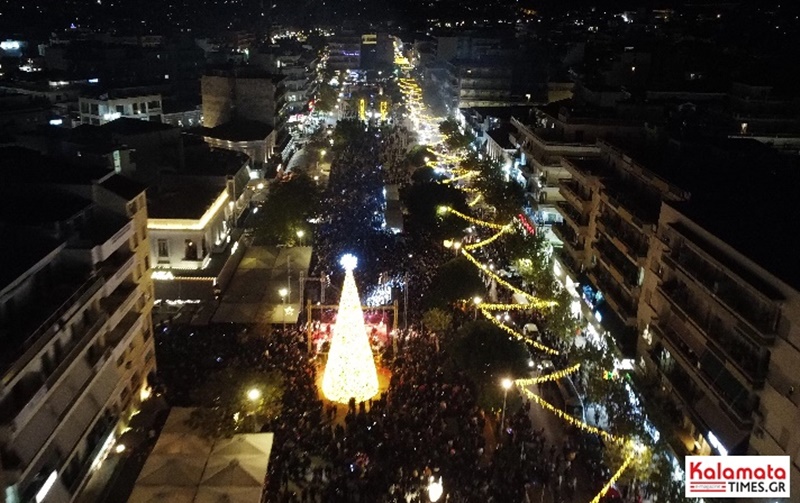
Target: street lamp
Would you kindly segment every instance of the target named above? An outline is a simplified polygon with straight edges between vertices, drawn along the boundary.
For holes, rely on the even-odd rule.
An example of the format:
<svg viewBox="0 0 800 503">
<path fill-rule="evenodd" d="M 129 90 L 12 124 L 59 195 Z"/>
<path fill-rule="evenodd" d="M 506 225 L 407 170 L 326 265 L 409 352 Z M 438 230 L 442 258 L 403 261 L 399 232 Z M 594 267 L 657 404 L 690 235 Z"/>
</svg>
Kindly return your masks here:
<svg viewBox="0 0 800 503">
<path fill-rule="evenodd" d="M 475 320 L 477 320 L 477 314 L 480 303 L 481 304 L 483 299 L 480 296 L 476 296 L 473 298 L 473 302 L 475 306 L 474 319 Z"/>
<path fill-rule="evenodd" d="M 436 503 L 441 497 L 443 493 L 443 487 L 440 476 L 438 480 L 435 480 L 433 476 L 431 476 L 427 487 L 428 497 L 432 503 Z"/>
<path fill-rule="evenodd" d="M 302 245 L 302 240 L 304 236 L 304 231 L 301 229 L 300 229 L 296 231 L 296 236 L 297 234 L 298 239 L 301 243 L 301 247 Z"/>
<path fill-rule="evenodd" d="M 255 416 L 258 411 L 259 407 L 259 402 L 262 396 L 261 391 L 257 388 L 251 388 L 247 391 L 246 395 L 248 399 L 252 404 L 252 412 L 248 415 L 252 418 L 253 426 L 253 431 L 257 431 L 256 416 Z"/>
<path fill-rule="evenodd" d="M 247 393 L 247 397 L 250 401 L 254 402 L 258 401 L 261 397 L 261 393 L 259 389 L 255 388 L 250 388 Z"/>
<path fill-rule="evenodd" d="M 282 314 L 283 330 L 285 333 L 286 327 L 286 319 L 285 321 L 286 313 L 286 307 L 285 305 L 286 301 L 286 297 L 288 293 L 288 289 L 286 288 L 281 288 L 278 292 L 282 300 Z"/>
<path fill-rule="evenodd" d="M 511 379 L 505 378 L 501 380 L 501 385 L 504 390 L 504 394 L 503 405 L 501 413 L 501 418 L 500 427 L 501 435 L 502 437 L 502 432 L 504 428 L 505 412 L 507 400 L 507 396 L 508 390 L 512 387 L 513 383 Z"/>
</svg>

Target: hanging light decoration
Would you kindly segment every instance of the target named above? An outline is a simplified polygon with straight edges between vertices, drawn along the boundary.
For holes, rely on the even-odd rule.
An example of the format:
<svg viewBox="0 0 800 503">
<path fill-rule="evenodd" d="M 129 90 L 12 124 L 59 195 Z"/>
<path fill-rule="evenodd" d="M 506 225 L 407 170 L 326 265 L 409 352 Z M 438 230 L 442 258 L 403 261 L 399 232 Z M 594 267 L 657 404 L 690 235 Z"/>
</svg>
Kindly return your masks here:
<svg viewBox="0 0 800 503">
<path fill-rule="evenodd" d="M 336 321 L 333 332 L 329 354 L 323 377 L 322 386 L 323 394 L 331 401 L 347 404 L 352 397 L 359 403 L 374 397 L 379 391 L 377 372 L 365 325 L 359 296 L 353 273 L 358 261 L 354 255 L 346 254 L 340 261 L 346 272 Z"/>
</svg>

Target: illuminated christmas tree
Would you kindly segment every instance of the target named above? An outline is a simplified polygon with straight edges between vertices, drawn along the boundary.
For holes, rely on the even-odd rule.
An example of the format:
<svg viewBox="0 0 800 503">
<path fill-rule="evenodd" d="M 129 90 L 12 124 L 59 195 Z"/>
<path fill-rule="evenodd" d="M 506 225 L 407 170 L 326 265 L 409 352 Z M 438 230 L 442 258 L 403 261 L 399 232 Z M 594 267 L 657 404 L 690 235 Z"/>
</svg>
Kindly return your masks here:
<svg viewBox="0 0 800 503">
<path fill-rule="evenodd" d="M 327 362 L 322 381 L 322 391 L 329 400 L 346 404 L 352 397 L 358 402 L 370 399 L 379 392 L 377 372 L 365 325 L 359 296 L 353 273 L 357 263 L 357 258 L 349 254 L 342 257 L 340 261 L 346 272 L 336 322 L 334 328 Z"/>
</svg>

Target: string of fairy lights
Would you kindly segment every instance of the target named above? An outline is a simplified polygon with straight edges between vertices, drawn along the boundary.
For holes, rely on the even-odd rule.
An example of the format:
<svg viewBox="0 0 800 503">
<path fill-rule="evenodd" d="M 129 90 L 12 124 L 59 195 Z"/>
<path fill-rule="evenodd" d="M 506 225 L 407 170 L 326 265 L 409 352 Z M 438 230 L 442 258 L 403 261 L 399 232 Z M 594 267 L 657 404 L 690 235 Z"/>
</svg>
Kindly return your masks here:
<svg viewBox="0 0 800 503">
<path fill-rule="evenodd" d="M 558 351 L 543 344 L 512 329 L 495 318 L 490 312 L 480 309 L 483 315 L 499 328 L 518 339 L 531 345 L 544 352 L 553 355 L 561 354 Z"/>
<path fill-rule="evenodd" d="M 440 214 L 453 214 L 474 225 L 496 230 L 495 234 L 481 241 L 462 246 L 459 250 L 467 259 L 498 284 L 503 286 L 520 295 L 530 303 L 524 304 L 479 303 L 476 306 L 486 318 L 508 334 L 518 339 L 527 342 L 546 354 L 559 355 L 558 351 L 518 332 L 493 315 L 491 311 L 505 311 L 549 308 L 556 302 L 542 300 L 518 288 L 501 278 L 469 252 L 491 244 L 515 228 L 510 224 L 499 224 L 478 219 L 457 211 L 449 207 L 439 207 Z M 572 426 L 600 436 L 609 442 L 627 446 L 629 450 L 623 463 L 589 503 L 599 503 L 602 498 L 633 463 L 637 454 L 642 452 L 643 446 L 617 436 L 581 420 L 557 408 L 526 387 L 541 383 L 561 379 L 578 371 L 581 366 L 579 362 L 569 367 L 537 378 L 515 380 L 517 388 L 543 408 Z M 458 181 L 468 181 L 476 175 L 477 171 L 466 169 L 460 165 L 467 158 L 462 148 L 454 152 L 437 151 L 429 147 L 427 150 L 435 159 L 425 159 L 427 166 L 434 168 L 447 165 L 453 177 L 442 182 L 446 184 L 453 184 Z M 409 107 L 417 117 L 427 121 L 431 119 L 424 111 L 421 88 L 414 79 L 402 78 L 399 81 L 401 91 L 409 103 Z M 459 190 L 476 196 L 467 204 L 471 208 L 477 206 L 484 198 L 477 188 L 458 183 Z M 523 220 L 523 227 L 528 223 Z"/>
<path fill-rule="evenodd" d="M 503 229 L 504 225 L 486 221 L 475 218 L 460 212 L 448 206 L 440 206 L 438 210 L 440 214 L 445 214 L 450 213 L 457 216 L 462 219 L 475 225 L 481 226 L 497 230 Z"/>
<path fill-rule="evenodd" d="M 570 367 L 534 378 L 523 379 L 519 379 L 514 382 L 519 386 L 527 386 L 550 381 L 554 381 L 570 375 L 578 370 L 582 364 L 576 363 Z"/>
<path fill-rule="evenodd" d="M 479 248 L 490 244 L 499 238 L 506 233 L 512 230 L 513 228 L 512 224 L 507 224 L 495 234 L 484 240 L 478 242 L 465 245 L 463 249 L 470 250 Z"/>
<path fill-rule="evenodd" d="M 493 315 L 490 311 L 504 311 L 548 308 L 554 306 L 555 302 L 540 299 L 518 288 L 501 278 L 469 252 L 490 244 L 514 229 L 511 224 L 504 225 L 478 219 L 462 213 L 449 207 L 440 207 L 438 211 L 442 214 L 453 214 L 474 225 L 497 230 L 495 234 L 481 241 L 463 246 L 460 251 L 467 259 L 497 283 L 524 297 L 530 304 L 512 304 L 490 303 L 477 305 L 484 317 L 489 320 L 496 326 L 510 335 L 533 346 L 546 354 L 559 355 L 559 351 L 543 344 L 532 338 L 518 332 Z M 624 462 L 589 503 L 598 503 L 636 459 L 636 451 L 640 452 L 643 447 L 640 443 L 637 448 L 632 441 L 614 435 L 571 415 L 556 407 L 526 387 L 548 381 L 554 381 L 570 375 L 580 369 L 580 362 L 569 367 L 537 378 L 516 380 L 515 384 L 520 391 L 543 408 L 568 424 L 587 432 L 598 435 L 608 442 L 628 446 L 629 452 Z M 459 187 L 463 191 L 478 194 L 468 206 L 473 207 L 482 199 L 482 194 L 472 187 Z M 450 180 L 463 179 L 463 175 Z"/>
</svg>

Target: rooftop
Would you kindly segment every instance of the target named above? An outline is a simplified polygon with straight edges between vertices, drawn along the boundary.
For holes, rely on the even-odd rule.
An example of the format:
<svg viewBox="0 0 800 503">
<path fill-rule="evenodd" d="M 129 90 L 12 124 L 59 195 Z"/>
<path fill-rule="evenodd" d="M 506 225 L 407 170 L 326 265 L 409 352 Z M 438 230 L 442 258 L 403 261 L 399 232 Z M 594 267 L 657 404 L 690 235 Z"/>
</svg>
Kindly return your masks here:
<svg viewBox="0 0 800 503">
<path fill-rule="evenodd" d="M 129 178 L 120 175 L 114 174 L 102 181 L 99 185 L 124 199 L 130 201 L 146 190 L 146 186 Z"/>
<path fill-rule="evenodd" d="M 37 151 L 16 146 L 0 147 L 0 174 L 5 184 L 40 184 L 45 183 L 86 185 L 107 175 L 111 172 L 105 168 L 94 167 L 79 165 L 69 160 L 43 155 Z"/>
<path fill-rule="evenodd" d="M 157 191 L 148 192 L 148 218 L 165 219 L 188 219 L 195 220 L 200 219 L 220 195 L 226 189 L 197 183 L 193 184 L 184 183 L 168 187 L 164 187 Z"/>
<path fill-rule="evenodd" d="M 138 97 L 152 97 L 156 96 L 160 97 L 161 93 L 151 88 L 116 88 L 112 89 L 91 89 L 90 91 L 82 93 L 82 97 L 98 100 L 107 100 L 124 99 Z"/>
<path fill-rule="evenodd" d="M 130 135 L 145 134 L 175 129 L 173 126 L 163 123 L 122 117 L 100 126 L 103 131 L 107 131 L 113 134 L 126 135 Z"/>
<path fill-rule="evenodd" d="M 3 266 L 0 270 L 0 291 L 2 291 L 23 274 L 62 244 L 62 242 L 43 235 L 35 230 L 15 227 L 10 227 L 0 224 L 0 243 L 14 243 L 14 246 L 0 246 L 0 260 Z"/>
<path fill-rule="evenodd" d="M 199 145 L 189 146 L 185 147 L 184 153 L 185 157 L 185 173 L 191 175 L 220 176 L 234 176 L 250 158 L 242 152 L 237 152 L 221 149 L 217 149 L 211 148 L 203 142 Z"/>
<path fill-rule="evenodd" d="M 208 137 L 235 142 L 250 141 L 261 141 L 268 137 L 273 130 L 273 128 L 267 124 L 259 121 L 236 119 L 212 128 L 203 128 L 201 135 Z"/>
<path fill-rule="evenodd" d="M 515 148 L 511 142 L 509 136 L 512 130 L 511 125 L 504 125 L 499 128 L 494 129 L 486 133 L 502 148 L 507 150 Z"/>
<path fill-rule="evenodd" d="M 800 221 L 797 217 L 796 192 L 800 186 L 800 167 L 796 158 L 792 158 L 769 151 L 759 162 L 745 156 L 741 163 L 750 169 L 724 170 L 716 186 L 711 185 L 692 191 L 692 197 L 687 203 L 669 203 L 707 230 L 762 267 L 794 288 L 800 291 L 800 263 L 793 240 L 800 234 Z"/>
</svg>

